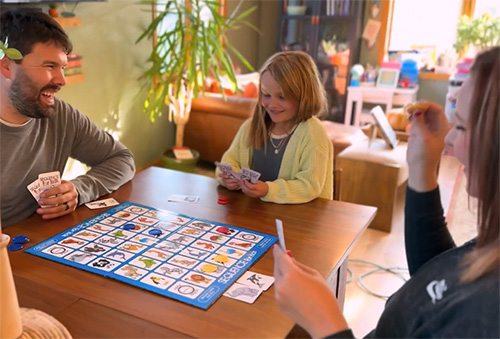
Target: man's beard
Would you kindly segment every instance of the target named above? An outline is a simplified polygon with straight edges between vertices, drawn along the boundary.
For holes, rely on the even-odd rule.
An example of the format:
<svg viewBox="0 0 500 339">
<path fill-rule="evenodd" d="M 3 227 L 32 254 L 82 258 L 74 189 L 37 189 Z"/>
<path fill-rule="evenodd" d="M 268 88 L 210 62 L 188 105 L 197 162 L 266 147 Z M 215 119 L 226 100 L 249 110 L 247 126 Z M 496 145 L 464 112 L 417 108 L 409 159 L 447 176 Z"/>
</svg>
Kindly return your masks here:
<svg viewBox="0 0 500 339">
<path fill-rule="evenodd" d="M 46 106 L 41 103 L 40 98 L 42 92 L 46 90 L 59 90 L 61 86 L 53 85 L 46 85 L 40 90 L 38 90 L 36 84 L 22 71 L 20 71 L 17 76 L 12 82 L 9 94 L 9 98 L 14 108 L 21 114 L 27 117 L 39 119 L 43 118 L 47 118 L 50 114 L 54 112 L 55 107 L 52 105 Z"/>
</svg>

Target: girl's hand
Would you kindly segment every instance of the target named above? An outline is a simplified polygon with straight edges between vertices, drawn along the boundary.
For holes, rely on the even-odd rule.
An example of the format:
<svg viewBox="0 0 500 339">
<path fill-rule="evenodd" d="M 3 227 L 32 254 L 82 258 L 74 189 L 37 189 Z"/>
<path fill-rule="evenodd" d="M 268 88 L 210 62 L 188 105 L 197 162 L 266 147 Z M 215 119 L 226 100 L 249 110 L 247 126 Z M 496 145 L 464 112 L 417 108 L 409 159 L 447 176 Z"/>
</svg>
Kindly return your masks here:
<svg viewBox="0 0 500 339">
<path fill-rule="evenodd" d="M 241 188 L 244 194 L 245 194 L 251 197 L 255 197 L 257 198 L 264 197 L 268 192 L 268 186 L 265 182 L 261 181 L 258 181 L 254 184 L 247 180 L 241 180 Z"/>
<path fill-rule="evenodd" d="M 411 117 L 411 128 L 407 151 L 407 161 L 409 165 L 409 176 L 408 183 L 411 188 L 419 192 L 425 192 L 437 188 L 437 169 L 444 147 L 444 140 L 449 128 L 447 120 L 442 107 L 433 103 L 424 103 L 429 108 L 413 111 Z"/>
<path fill-rule="evenodd" d="M 349 328 L 341 312 L 335 297 L 319 272 L 300 263 L 290 257 L 291 253 L 284 253 L 278 245 L 275 245 L 273 249 L 274 260 L 274 275 L 275 281 L 274 285 L 276 302 L 282 311 L 300 326 L 304 328 L 313 338 L 322 338 Z"/>
<path fill-rule="evenodd" d="M 242 182 L 238 179 L 236 179 L 233 177 L 232 176 L 221 173 L 220 172 L 219 176 L 222 180 L 224 184 L 225 187 L 230 190 L 236 190 L 240 189 L 241 183 Z"/>
</svg>

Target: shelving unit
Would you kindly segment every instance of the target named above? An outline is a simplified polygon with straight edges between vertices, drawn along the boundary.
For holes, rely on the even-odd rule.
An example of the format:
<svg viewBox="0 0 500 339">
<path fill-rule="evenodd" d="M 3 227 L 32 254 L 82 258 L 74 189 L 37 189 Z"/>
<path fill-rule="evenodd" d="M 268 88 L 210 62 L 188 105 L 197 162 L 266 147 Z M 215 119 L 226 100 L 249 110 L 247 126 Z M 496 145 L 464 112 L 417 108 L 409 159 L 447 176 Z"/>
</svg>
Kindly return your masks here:
<svg viewBox="0 0 500 339">
<path fill-rule="evenodd" d="M 359 59 L 359 49 L 361 38 L 361 26 L 364 2 L 356 0 L 281 0 L 280 15 L 278 26 L 277 50 L 301 50 L 306 52 L 312 57 L 316 64 L 327 93 L 329 104 L 329 113 L 326 118 L 342 121 L 346 99 L 346 89 L 350 81 L 350 69 Z M 294 12 L 299 15 L 294 15 L 289 10 L 293 5 Z M 297 11 L 298 6 L 301 10 Z"/>
<path fill-rule="evenodd" d="M 60 24 L 62 28 L 69 27 L 80 27 L 82 24 L 81 19 L 77 17 L 57 17 L 53 19 Z"/>
<path fill-rule="evenodd" d="M 53 19 L 60 24 L 62 28 L 73 27 L 78 27 L 82 26 L 82 22 L 80 18 L 76 17 L 57 17 Z M 84 74 L 76 74 L 74 75 L 67 76 L 65 77 L 66 81 L 66 85 L 70 85 L 82 82 L 86 79 Z"/>
<path fill-rule="evenodd" d="M 82 82 L 85 80 L 85 74 L 81 73 L 82 74 L 79 74 L 68 76 L 65 77 L 66 83 L 66 85 L 70 85 Z"/>
</svg>

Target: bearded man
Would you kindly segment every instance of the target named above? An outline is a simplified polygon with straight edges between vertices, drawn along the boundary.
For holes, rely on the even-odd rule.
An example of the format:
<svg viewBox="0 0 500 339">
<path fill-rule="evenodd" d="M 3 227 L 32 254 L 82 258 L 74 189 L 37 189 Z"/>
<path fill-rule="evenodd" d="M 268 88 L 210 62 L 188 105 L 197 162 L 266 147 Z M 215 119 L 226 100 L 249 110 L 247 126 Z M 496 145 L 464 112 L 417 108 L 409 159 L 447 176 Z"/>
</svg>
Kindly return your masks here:
<svg viewBox="0 0 500 339">
<path fill-rule="evenodd" d="M 56 98 L 57 92 L 66 84 L 64 72 L 72 45 L 67 35 L 57 23 L 46 14 L 36 9 L 19 8 L 3 13 L 0 18 L 0 37 L 2 42 L 8 42 L 8 47 L 17 49 L 24 57 L 20 60 L 12 60 L 5 56 L 0 60 L 0 200 L 1 223 L 4 228 L 24 220 L 36 212 L 44 219 L 51 219 L 71 213 L 79 205 L 93 200 L 118 188 L 132 178 L 135 170 L 133 156 L 126 147 L 94 124 L 84 115 L 68 104 Z M 42 173 L 56 171 L 63 173 L 69 156 L 91 167 L 87 173 L 70 181 L 62 180 L 60 185 L 46 190 L 36 202 L 26 187 Z"/>
</svg>

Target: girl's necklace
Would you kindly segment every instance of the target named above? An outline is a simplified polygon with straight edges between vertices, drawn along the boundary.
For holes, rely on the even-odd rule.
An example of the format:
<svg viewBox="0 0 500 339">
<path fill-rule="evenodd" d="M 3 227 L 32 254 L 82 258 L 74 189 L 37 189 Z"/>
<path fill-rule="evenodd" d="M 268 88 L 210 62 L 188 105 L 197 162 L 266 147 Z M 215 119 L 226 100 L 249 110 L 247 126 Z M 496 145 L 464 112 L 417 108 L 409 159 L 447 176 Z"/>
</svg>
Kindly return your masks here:
<svg viewBox="0 0 500 339">
<path fill-rule="evenodd" d="M 277 145 L 274 144 L 273 138 L 270 131 L 269 135 L 270 141 L 274 149 L 274 152 L 276 155 L 279 154 L 279 153 L 281 149 L 284 145 L 286 141 L 295 130 L 297 126 L 296 124 L 288 133 L 287 132 L 285 137 L 281 138 Z"/>
</svg>

